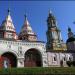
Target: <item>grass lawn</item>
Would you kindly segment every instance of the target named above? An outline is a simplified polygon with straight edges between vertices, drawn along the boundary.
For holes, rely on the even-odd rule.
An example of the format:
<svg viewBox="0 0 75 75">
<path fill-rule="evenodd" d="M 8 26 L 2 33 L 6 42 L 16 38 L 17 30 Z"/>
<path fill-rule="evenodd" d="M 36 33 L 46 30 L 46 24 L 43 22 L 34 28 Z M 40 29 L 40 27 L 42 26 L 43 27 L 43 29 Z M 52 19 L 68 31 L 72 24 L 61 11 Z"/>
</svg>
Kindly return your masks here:
<svg viewBox="0 0 75 75">
<path fill-rule="evenodd" d="M 32 68 L 14 68 L 2 69 L 1 67 L 0 71 L 0 75 L 6 75 L 4 74 L 9 75 L 75 75 L 75 67 L 49 67 L 51 68 L 43 67 L 45 68 L 41 67 L 36 67 Z"/>
</svg>

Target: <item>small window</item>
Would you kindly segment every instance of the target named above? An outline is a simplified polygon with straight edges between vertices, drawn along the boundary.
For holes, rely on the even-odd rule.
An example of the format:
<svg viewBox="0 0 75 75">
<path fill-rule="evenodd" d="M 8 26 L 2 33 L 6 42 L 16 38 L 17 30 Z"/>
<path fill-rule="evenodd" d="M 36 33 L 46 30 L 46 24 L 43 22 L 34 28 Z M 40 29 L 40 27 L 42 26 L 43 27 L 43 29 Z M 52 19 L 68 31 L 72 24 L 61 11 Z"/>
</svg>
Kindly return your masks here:
<svg viewBox="0 0 75 75">
<path fill-rule="evenodd" d="M 56 57 L 54 57 L 54 61 L 56 61 Z"/>
<path fill-rule="evenodd" d="M 66 58 L 64 56 L 64 61 L 66 61 Z"/>
<path fill-rule="evenodd" d="M 69 57 L 69 61 L 71 61 L 71 57 Z"/>
</svg>

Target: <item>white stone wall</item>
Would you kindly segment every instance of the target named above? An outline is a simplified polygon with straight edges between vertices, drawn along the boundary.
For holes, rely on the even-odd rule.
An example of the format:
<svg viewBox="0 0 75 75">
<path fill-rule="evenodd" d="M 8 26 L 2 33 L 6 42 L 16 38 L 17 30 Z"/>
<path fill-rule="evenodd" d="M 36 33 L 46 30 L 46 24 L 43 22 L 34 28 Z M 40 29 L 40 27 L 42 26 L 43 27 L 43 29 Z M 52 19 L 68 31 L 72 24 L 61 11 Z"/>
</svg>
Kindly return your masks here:
<svg viewBox="0 0 75 75">
<path fill-rule="evenodd" d="M 14 55 L 15 53 L 15 55 L 17 58 L 18 62 L 17 63 L 17 67 L 24 67 L 24 60 L 25 52 L 28 50 L 33 48 L 38 50 L 41 54 L 42 58 L 42 63 L 43 67 L 47 67 L 47 56 L 45 44 L 40 42 L 28 42 L 17 40 L 19 41 L 12 41 L 0 40 L 0 55 L 1 55 L 6 52 L 12 52 Z M 20 54 L 20 52 L 21 52 L 21 53 Z"/>
<path fill-rule="evenodd" d="M 53 66 L 58 67 L 62 66 L 60 64 L 61 59 L 63 62 L 63 66 L 66 67 L 67 67 L 66 61 L 69 61 L 69 58 L 71 58 L 71 60 L 75 60 L 74 57 L 75 53 L 63 53 L 59 52 L 61 53 L 53 52 L 47 52 L 48 62 L 48 66 L 51 67 L 55 67 Z M 56 61 L 55 62 L 54 57 L 56 57 Z"/>
<path fill-rule="evenodd" d="M 59 52 L 46 52 L 46 48 L 45 43 L 37 42 L 28 42 L 17 40 L 19 41 L 12 41 L 0 40 L 0 55 L 5 54 L 3 53 L 9 52 L 13 53 L 17 58 L 17 67 L 24 67 L 24 63 L 25 57 L 24 57 L 26 52 L 30 49 L 34 48 L 35 49 L 39 51 L 42 57 L 42 66 L 45 67 L 60 67 L 60 61 L 63 60 L 63 64 L 66 68 L 67 67 L 66 62 L 66 61 L 70 60 L 68 59 L 71 58 L 71 60 L 75 60 L 75 53 L 67 53 L 63 52 L 65 53 Z"/>
</svg>

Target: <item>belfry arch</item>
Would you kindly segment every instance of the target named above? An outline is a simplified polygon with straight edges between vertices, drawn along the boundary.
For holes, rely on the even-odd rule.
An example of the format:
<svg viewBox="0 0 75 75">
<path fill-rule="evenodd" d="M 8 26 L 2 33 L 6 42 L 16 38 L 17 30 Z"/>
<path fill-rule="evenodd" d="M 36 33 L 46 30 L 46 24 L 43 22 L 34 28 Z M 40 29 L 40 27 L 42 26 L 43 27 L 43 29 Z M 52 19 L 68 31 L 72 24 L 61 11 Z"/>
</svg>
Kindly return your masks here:
<svg viewBox="0 0 75 75">
<path fill-rule="evenodd" d="M 8 60 L 9 60 L 10 67 L 17 67 L 17 58 L 15 54 L 11 52 L 6 52 L 1 55 L 1 56 Z"/>
<path fill-rule="evenodd" d="M 25 67 L 41 67 L 42 65 L 42 56 L 40 52 L 36 49 L 32 48 L 32 49 L 27 50 L 24 57 L 25 57 L 24 64 Z"/>
</svg>

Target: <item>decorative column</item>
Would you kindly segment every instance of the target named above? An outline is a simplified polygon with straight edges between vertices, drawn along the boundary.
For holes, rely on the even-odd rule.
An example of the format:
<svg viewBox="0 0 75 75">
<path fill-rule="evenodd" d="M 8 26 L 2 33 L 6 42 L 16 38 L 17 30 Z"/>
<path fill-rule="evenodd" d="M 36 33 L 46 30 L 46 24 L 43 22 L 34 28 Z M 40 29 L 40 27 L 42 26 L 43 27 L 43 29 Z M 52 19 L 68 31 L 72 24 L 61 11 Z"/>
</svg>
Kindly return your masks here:
<svg viewBox="0 0 75 75">
<path fill-rule="evenodd" d="M 18 58 L 17 61 L 17 67 L 24 67 L 24 58 Z"/>
</svg>

